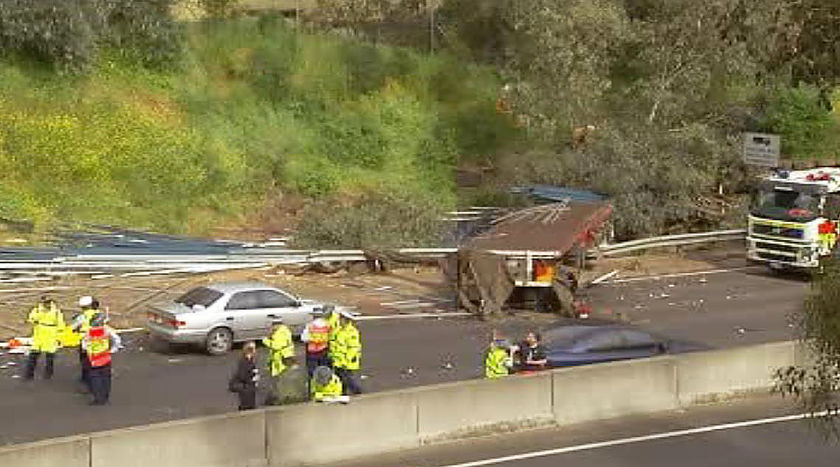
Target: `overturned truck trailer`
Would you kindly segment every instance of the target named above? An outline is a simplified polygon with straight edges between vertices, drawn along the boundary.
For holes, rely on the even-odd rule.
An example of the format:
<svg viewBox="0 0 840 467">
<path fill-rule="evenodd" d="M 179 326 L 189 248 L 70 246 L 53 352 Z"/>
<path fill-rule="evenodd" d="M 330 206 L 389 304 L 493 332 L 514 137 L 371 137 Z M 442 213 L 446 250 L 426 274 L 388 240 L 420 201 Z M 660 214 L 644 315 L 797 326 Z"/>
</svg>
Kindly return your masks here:
<svg viewBox="0 0 840 467">
<path fill-rule="evenodd" d="M 514 212 L 495 221 L 493 227 L 485 233 L 471 239 L 458 250 L 458 306 L 480 315 L 491 315 L 501 312 L 516 289 L 533 289 L 541 304 L 565 315 L 572 315 L 577 280 L 588 249 L 600 243 L 605 233 L 612 209 L 607 201 L 570 201 L 541 205 Z"/>
</svg>

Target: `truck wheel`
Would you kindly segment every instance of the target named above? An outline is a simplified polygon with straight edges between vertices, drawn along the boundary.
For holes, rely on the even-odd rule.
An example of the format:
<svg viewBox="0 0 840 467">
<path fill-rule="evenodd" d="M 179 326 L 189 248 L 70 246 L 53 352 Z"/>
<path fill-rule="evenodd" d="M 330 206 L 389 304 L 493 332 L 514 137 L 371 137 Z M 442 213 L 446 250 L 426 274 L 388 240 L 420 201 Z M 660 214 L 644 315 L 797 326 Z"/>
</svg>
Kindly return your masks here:
<svg viewBox="0 0 840 467">
<path fill-rule="evenodd" d="M 205 343 L 205 348 L 208 354 L 215 356 L 223 355 L 229 352 L 233 345 L 233 334 L 228 328 L 215 328 L 208 333 Z"/>
</svg>

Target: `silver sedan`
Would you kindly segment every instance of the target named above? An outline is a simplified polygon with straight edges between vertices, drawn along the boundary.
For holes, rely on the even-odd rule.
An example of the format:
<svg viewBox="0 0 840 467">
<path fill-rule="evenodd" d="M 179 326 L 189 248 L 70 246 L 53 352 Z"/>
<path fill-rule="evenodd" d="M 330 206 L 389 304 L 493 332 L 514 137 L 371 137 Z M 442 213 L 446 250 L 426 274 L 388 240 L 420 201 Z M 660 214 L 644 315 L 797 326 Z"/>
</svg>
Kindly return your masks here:
<svg viewBox="0 0 840 467">
<path fill-rule="evenodd" d="M 294 334 L 299 335 L 307 323 L 325 310 L 323 304 L 308 300 L 302 300 L 287 292 L 259 282 L 226 282 L 197 287 L 171 302 L 152 306 L 148 313 L 147 329 L 154 338 L 170 343 L 200 344 L 210 355 L 221 355 L 229 352 L 234 343 L 266 337 L 271 331 L 273 321 L 280 319 L 291 328 Z"/>
</svg>

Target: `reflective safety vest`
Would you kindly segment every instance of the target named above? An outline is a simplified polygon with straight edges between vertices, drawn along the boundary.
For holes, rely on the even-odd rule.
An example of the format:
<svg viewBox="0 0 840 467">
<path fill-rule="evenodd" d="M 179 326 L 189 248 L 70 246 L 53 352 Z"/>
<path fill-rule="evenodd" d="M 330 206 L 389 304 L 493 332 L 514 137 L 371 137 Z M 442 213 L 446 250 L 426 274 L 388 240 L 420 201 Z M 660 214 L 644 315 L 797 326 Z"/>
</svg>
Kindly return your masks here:
<svg viewBox="0 0 840 467">
<path fill-rule="evenodd" d="M 110 364 L 112 360 L 111 353 L 111 336 L 104 326 L 90 328 L 85 337 L 86 343 L 86 351 L 91 367 L 101 367 Z"/>
<path fill-rule="evenodd" d="M 316 319 L 308 325 L 308 335 L 309 339 L 307 343 L 307 353 L 318 353 L 326 350 L 329 342 L 330 327 L 324 319 Z"/>
<path fill-rule="evenodd" d="M 91 328 L 91 321 L 94 316 L 99 313 L 99 310 L 93 308 L 89 308 L 82 311 L 83 319 L 80 330 L 81 334 L 86 334 Z"/>
<path fill-rule="evenodd" d="M 38 352 L 55 353 L 59 347 L 59 339 L 65 325 L 62 313 L 59 308 L 53 305 L 48 308 L 42 304 L 39 304 L 30 311 L 27 321 L 33 325 L 33 350 Z"/>
<path fill-rule="evenodd" d="M 827 254 L 835 246 L 837 238 L 837 224 L 831 221 L 827 221 L 818 225 L 818 240 L 823 251 L 823 254 Z"/>
<path fill-rule="evenodd" d="M 492 346 L 488 352 L 485 359 L 485 376 L 488 378 L 497 378 L 509 375 L 508 365 L 510 362 L 510 358 L 507 351 L 501 347 Z"/>
<path fill-rule="evenodd" d="M 272 377 L 278 376 L 285 371 L 287 367 L 283 361 L 286 358 L 294 357 L 294 344 L 291 332 L 287 326 L 279 324 L 270 338 L 264 338 L 261 343 L 270 349 L 270 372 Z"/>
<path fill-rule="evenodd" d="M 352 322 L 348 322 L 338 330 L 333 347 L 331 347 L 331 353 L 333 360 L 333 365 L 337 368 L 341 368 L 349 370 L 356 370 L 360 369 L 360 363 L 362 348 L 359 331 Z"/>
<path fill-rule="evenodd" d="M 73 326 L 66 327 L 64 333 L 62 333 L 61 340 L 63 346 L 68 347 L 74 347 L 80 345 L 80 342 L 91 328 L 91 319 L 100 311 L 92 308 L 87 308 L 82 310 L 82 313 L 73 318 Z"/>
<path fill-rule="evenodd" d="M 312 399 L 315 401 L 322 401 L 326 398 L 331 397 L 337 397 L 342 395 L 343 389 L 341 381 L 337 376 L 333 374 L 329 382 L 325 385 L 319 385 L 315 378 L 313 378 L 310 383 L 310 388 Z"/>
<path fill-rule="evenodd" d="M 328 314 L 326 319 L 329 329 L 329 345 L 332 346 L 338 331 L 340 327 L 340 317 L 337 311 L 333 310 Z"/>
</svg>

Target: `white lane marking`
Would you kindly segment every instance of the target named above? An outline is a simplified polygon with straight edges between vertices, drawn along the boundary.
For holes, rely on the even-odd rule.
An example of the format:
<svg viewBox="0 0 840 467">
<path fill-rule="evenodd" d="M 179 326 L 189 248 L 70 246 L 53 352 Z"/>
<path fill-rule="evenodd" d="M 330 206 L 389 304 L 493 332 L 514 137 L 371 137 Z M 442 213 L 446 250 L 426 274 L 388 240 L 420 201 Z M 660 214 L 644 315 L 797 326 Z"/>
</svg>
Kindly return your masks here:
<svg viewBox="0 0 840 467">
<path fill-rule="evenodd" d="M 463 317 L 472 316 L 472 314 L 468 312 L 448 312 L 444 313 L 419 313 L 395 315 L 367 316 L 357 316 L 354 320 L 361 321 L 384 320 L 412 319 L 423 318 L 435 318 L 458 317 Z"/>
<path fill-rule="evenodd" d="M 134 327 L 136 328 L 118 329 L 116 330 L 117 334 L 121 334 L 137 332 L 145 330 L 145 328 L 143 327 Z"/>
<path fill-rule="evenodd" d="M 507 456 L 458 464 L 452 464 L 444 467 L 477 467 L 521 460 L 596 449 L 644 442 L 648 441 L 680 437 L 738 428 L 793 421 L 828 415 L 828 410 L 813 414 L 799 414 L 752 420 L 701 427 L 653 434 L 585 444 Z"/>
<path fill-rule="evenodd" d="M 762 267 L 760 266 L 747 266 L 728 269 L 721 269 L 702 271 L 679 273 L 660 275 L 650 276 L 634 277 L 623 279 L 616 279 L 605 282 L 605 284 L 612 284 L 645 281 L 658 280 L 672 278 L 686 277 L 702 275 L 719 274 L 747 270 Z"/>
</svg>

